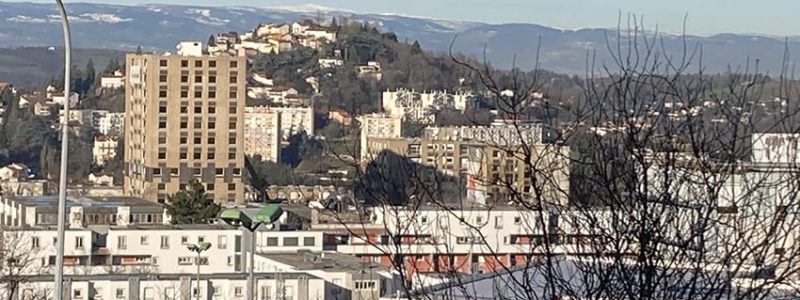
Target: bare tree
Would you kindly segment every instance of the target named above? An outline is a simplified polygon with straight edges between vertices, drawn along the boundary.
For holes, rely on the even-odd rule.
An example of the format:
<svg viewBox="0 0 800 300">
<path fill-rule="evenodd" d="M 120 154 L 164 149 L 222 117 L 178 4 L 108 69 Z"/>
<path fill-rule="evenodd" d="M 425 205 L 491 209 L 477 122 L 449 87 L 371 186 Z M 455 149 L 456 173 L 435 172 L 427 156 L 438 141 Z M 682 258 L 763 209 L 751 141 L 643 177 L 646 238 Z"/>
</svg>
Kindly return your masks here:
<svg viewBox="0 0 800 300">
<path fill-rule="evenodd" d="M 543 89 L 543 72 L 499 71 L 487 64 L 477 65 L 455 59 L 479 78 L 504 123 L 519 134 L 513 143 L 498 137 L 472 145 L 478 157 L 510 161 L 497 170 L 468 174 L 493 194 L 486 203 L 471 203 L 462 189 L 444 190 L 444 181 L 432 167 L 418 164 L 400 154 L 374 158 L 355 183 L 367 205 L 360 222 L 344 222 L 351 233 L 386 256 L 402 281 L 402 291 L 410 298 L 463 299 L 499 298 L 520 299 L 556 299 L 564 297 L 595 299 L 773 299 L 797 297 L 798 261 L 797 231 L 798 187 L 797 151 L 800 135 L 798 91 L 788 64 L 774 76 L 759 69 L 757 60 L 720 74 L 707 74 L 704 69 L 702 45 L 690 45 L 685 34 L 677 37 L 647 31 L 637 17 L 631 15 L 605 43 L 613 60 L 595 63 L 591 51 L 587 56 L 587 73 L 582 81 L 583 95 L 566 104 L 533 96 L 532 91 L 557 94 Z M 518 212 L 520 234 L 505 241 L 527 251 L 521 259 L 500 251 L 488 220 L 493 211 L 510 208 Z M 560 131 L 556 141 L 531 141 L 523 137 L 531 120 Z M 471 261 L 455 261 L 449 248 L 454 239 L 470 245 L 482 262 L 476 270 Z M 678 39 L 684 45 L 682 53 L 667 53 L 663 44 Z M 450 236 L 448 227 L 467 226 L 469 238 Z M 383 225 L 381 239 L 366 231 L 369 224 Z M 446 279 L 437 285 L 424 273 L 431 270 Z M 435 253 L 420 253 L 415 245 L 434 245 Z M 491 288 L 474 284 L 487 278 L 493 282 Z M 475 275 L 490 268 L 491 276 Z M 441 224 L 438 219 L 454 221 L 458 224 Z M 514 164 L 504 173 L 502 167 Z"/>
</svg>

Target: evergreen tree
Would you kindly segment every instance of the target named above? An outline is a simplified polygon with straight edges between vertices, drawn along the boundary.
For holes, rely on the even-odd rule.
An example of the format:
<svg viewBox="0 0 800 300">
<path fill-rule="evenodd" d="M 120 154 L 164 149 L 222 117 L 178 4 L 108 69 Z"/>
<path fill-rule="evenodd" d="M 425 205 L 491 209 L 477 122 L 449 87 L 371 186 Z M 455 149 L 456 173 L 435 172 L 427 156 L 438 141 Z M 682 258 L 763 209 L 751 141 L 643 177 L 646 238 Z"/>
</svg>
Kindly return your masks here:
<svg viewBox="0 0 800 300">
<path fill-rule="evenodd" d="M 169 197 L 165 207 L 167 211 L 172 217 L 172 224 L 201 224 L 206 223 L 215 218 L 221 207 L 212 200 L 205 192 L 203 185 L 196 181 L 193 181 L 188 188 L 177 192 Z"/>
<path fill-rule="evenodd" d="M 137 46 L 136 53 L 137 54 L 143 54 L 143 51 L 141 46 Z"/>
<path fill-rule="evenodd" d="M 85 75 L 83 82 L 83 86 L 82 86 L 84 94 L 87 92 L 92 92 L 96 82 L 96 72 L 93 60 L 90 58 L 87 63 L 84 73 Z"/>
<path fill-rule="evenodd" d="M 422 53 L 422 50 L 420 45 L 418 41 L 419 40 L 415 40 L 413 44 L 412 45 L 411 53 L 414 54 L 418 54 Z"/>
</svg>

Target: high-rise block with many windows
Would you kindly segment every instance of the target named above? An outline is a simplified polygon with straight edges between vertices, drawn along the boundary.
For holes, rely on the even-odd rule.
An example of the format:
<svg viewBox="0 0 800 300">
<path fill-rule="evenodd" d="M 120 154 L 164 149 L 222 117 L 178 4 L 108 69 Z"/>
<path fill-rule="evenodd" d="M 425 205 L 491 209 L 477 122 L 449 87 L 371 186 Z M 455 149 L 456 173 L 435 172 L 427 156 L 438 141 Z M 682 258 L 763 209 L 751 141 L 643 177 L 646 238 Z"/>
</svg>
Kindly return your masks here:
<svg viewBox="0 0 800 300">
<path fill-rule="evenodd" d="M 127 54 L 126 59 L 126 75 L 129 82 L 126 86 L 125 155 L 124 190 L 127 195 L 140 197 L 152 201 L 165 202 L 168 196 L 186 187 L 194 180 L 203 184 L 207 193 L 217 202 L 244 202 L 242 175 L 244 164 L 244 121 L 246 65 L 244 57 L 163 55 L 151 54 Z"/>
</svg>

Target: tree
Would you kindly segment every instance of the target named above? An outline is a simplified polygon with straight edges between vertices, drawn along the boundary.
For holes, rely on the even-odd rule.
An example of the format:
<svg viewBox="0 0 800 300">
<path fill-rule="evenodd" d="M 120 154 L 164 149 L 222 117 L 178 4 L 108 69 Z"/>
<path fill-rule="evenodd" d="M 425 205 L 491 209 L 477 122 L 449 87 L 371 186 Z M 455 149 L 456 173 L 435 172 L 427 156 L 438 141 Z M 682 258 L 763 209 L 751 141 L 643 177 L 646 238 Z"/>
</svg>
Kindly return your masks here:
<svg viewBox="0 0 800 300">
<path fill-rule="evenodd" d="M 138 56 L 139 55 L 143 54 L 143 50 L 141 46 L 137 46 L 137 48 L 135 52 Z"/>
<path fill-rule="evenodd" d="M 781 290 L 780 286 L 793 286 L 800 275 L 800 253 L 797 210 L 800 205 L 797 158 L 794 149 L 800 137 L 800 96 L 787 65 L 772 78 L 756 67 L 745 66 L 721 75 L 704 74 L 700 47 L 690 46 L 687 37 L 683 53 L 662 53 L 661 38 L 632 20 L 630 28 L 621 28 L 607 47 L 615 59 L 597 67 L 589 60 L 587 75 L 581 82 L 582 96 L 573 98 L 535 99 L 531 90 L 555 96 L 559 91 L 546 90 L 550 75 L 543 71 L 496 71 L 487 62 L 476 64 L 451 56 L 460 65 L 467 68 L 497 112 L 509 135 L 502 134 L 499 127 L 459 144 L 449 141 L 410 140 L 407 157 L 388 148 L 368 164 L 355 180 L 358 198 L 366 203 L 355 210 L 371 211 L 380 222 L 343 223 L 353 239 L 371 246 L 399 276 L 404 295 L 411 299 L 770 299 L 798 298 L 798 290 Z M 427 166 L 458 174 L 453 158 L 466 144 L 468 192 L 445 193 L 434 172 L 414 166 L 415 161 L 427 162 Z M 447 282 L 433 287 L 419 288 L 429 279 L 428 272 L 436 272 Z M 383 226 L 381 242 L 367 231 L 368 226 Z M 530 106 L 538 106 L 537 125 L 532 128 Z M 530 128 L 542 129 L 532 139 Z M 497 272 L 477 277 L 463 274 Z M 780 104 L 764 102 L 779 96 Z M 560 134 L 548 135 L 549 129 L 558 129 Z"/>
<path fill-rule="evenodd" d="M 5 230 L 0 233 L 0 242 L 3 246 L 3 251 L 0 251 L 0 271 L 0 284 L 3 288 L 0 291 L 0 296 L 4 299 L 26 299 L 34 300 L 34 298 L 25 298 L 21 297 L 19 287 L 31 278 L 25 274 L 43 272 L 36 266 L 41 256 L 41 250 L 32 246 L 30 234 L 23 231 Z M 46 298 L 35 298 L 37 300 Z"/>
<path fill-rule="evenodd" d="M 172 195 L 169 195 L 165 207 L 167 211 L 172 217 L 172 224 L 204 224 L 215 218 L 220 209 L 219 205 L 214 203 L 213 199 L 206 194 L 203 185 L 196 181 L 193 181 L 188 188 L 179 191 Z"/>
<path fill-rule="evenodd" d="M 83 80 L 82 88 L 84 89 L 82 91 L 84 95 L 88 92 L 93 92 L 95 85 L 99 82 L 96 82 L 97 78 L 96 79 L 96 74 L 97 74 L 95 69 L 93 60 L 90 58 L 87 63 L 84 71 L 85 77 Z"/>
</svg>

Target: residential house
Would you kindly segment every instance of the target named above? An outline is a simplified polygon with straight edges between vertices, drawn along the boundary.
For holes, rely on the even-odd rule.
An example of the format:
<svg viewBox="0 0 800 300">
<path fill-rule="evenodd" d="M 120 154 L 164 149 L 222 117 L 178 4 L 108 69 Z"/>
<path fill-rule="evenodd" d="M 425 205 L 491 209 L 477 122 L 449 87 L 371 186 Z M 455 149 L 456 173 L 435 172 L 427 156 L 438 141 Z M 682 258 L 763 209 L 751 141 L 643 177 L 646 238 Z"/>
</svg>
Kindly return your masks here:
<svg viewBox="0 0 800 300">
<path fill-rule="evenodd" d="M 342 125 L 347 126 L 351 125 L 352 121 L 352 116 L 347 112 L 341 109 L 334 108 L 329 111 L 328 116 L 329 121 Z"/>
<path fill-rule="evenodd" d="M 6 182 L 7 181 L 24 181 L 28 179 L 32 174 L 31 170 L 27 165 L 19 163 L 13 163 L 0 168 L 0 181 Z"/>
<path fill-rule="evenodd" d="M 112 74 L 108 75 L 101 76 L 101 90 L 110 90 L 122 88 L 124 87 L 125 79 L 121 70 L 115 70 Z"/>
<path fill-rule="evenodd" d="M 114 186 L 114 177 L 110 175 L 106 174 L 98 173 L 99 174 L 91 173 L 90 173 L 88 177 L 88 182 L 96 186 Z"/>
<path fill-rule="evenodd" d="M 367 65 L 356 66 L 356 70 L 358 78 L 369 78 L 380 81 L 382 78 L 382 72 L 381 63 L 374 61 L 369 61 Z"/>
</svg>

